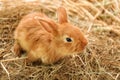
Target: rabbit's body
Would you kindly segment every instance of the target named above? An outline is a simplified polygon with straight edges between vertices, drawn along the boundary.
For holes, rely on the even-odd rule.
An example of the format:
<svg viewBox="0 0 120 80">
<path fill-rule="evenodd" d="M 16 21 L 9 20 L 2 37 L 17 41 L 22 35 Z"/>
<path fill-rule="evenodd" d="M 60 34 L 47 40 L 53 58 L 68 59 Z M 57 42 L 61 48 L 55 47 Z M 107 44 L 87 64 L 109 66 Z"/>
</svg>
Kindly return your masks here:
<svg viewBox="0 0 120 80">
<path fill-rule="evenodd" d="M 58 57 L 53 53 L 57 53 L 56 52 L 55 48 L 51 48 L 55 45 L 54 43 L 54 39 L 52 38 L 54 38 L 52 34 L 52 30 L 48 28 L 50 27 L 49 25 L 44 23 L 49 30 L 45 30 L 44 28 L 39 21 L 40 20 L 35 19 L 35 17 L 40 17 L 44 18 L 41 13 L 32 13 L 28 15 L 23 18 L 20 23 L 15 32 L 15 38 L 17 43 L 19 43 L 19 46 L 28 53 L 29 61 L 36 61 L 38 59 L 43 59 L 41 60 L 45 63 L 46 63 L 48 62 L 45 62 L 45 58 L 46 60 L 47 56 L 49 57 L 50 54 L 50 56 L 54 56 L 53 57 L 52 59 Z M 50 62 L 52 60 L 48 60 L 50 64 Z M 49 53 L 49 55 L 48 56 L 47 54 Z M 60 57 L 56 58 L 59 59 L 59 58 Z M 19 52 L 18 54 L 20 54 Z M 54 50 L 51 50 L 52 49 Z"/>
<path fill-rule="evenodd" d="M 65 57 L 65 56 L 78 53 L 83 50 L 87 43 L 87 41 L 83 34 L 81 32 L 79 28 L 71 25 L 71 24 L 67 22 L 67 18 L 65 9 L 61 7 L 58 10 L 59 23 L 56 23 L 47 17 L 45 14 L 41 13 L 33 13 L 29 14 L 24 17 L 23 18 L 19 24 L 15 31 L 15 37 L 14 35 L 15 40 L 14 51 L 19 57 L 21 54 L 21 50 L 25 50 L 27 53 L 27 61 L 30 62 L 32 62 L 41 59 L 43 63 L 49 64 L 53 63 L 57 61 L 61 58 Z"/>
</svg>

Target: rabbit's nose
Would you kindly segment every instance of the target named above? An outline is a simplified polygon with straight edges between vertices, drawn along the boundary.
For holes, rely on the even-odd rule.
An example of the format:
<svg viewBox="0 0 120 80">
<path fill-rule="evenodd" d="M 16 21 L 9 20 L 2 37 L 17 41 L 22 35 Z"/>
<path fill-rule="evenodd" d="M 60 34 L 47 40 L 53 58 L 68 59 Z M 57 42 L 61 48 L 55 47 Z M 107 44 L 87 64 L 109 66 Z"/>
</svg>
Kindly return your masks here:
<svg viewBox="0 0 120 80">
<path fill-rule="evenodd" d="M 88 41 L 86 39 L 82 41 L 81 45 L 83 49 L 85 48 L 88 43 Z"/>
</svg>

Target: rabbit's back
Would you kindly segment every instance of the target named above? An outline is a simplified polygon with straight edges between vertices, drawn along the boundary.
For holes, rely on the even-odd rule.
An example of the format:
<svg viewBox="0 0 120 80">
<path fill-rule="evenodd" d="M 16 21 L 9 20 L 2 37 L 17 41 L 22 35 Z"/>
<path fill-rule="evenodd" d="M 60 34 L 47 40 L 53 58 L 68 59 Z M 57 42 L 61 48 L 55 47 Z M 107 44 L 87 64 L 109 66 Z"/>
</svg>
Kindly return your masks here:
<svg viewBox="0 0 120 80">
<path fill-rule="evenodd" d="M 40 17 L 44 18 L 45 15 L 44 15 L 40 13 L 32 13 L 24 17 L 23 18 L 19 24 L 15 32 L 15 38 L 19 43 L 21 46 L 23 48 L 28 51 L 33 48 L 36 48 L 38 44 L 42 46 L 43 45 L 44 47 L 45 43 L 44 45 L 45 40 L 47 45 L 48 40 L 49 41 L 51 40 L 47 38 L 50 38 L 51 36 L 51 35 L 48 31 L 47 32 L 43 25 L 40 24 L 44 23 L 44 25 L 48 26 L 50 26 L 43 22 L 40 23 L 40 21 L 34 18 L 36 17 Z M 42 43 L 44 44 L 39 44 Z"/>
</svg>

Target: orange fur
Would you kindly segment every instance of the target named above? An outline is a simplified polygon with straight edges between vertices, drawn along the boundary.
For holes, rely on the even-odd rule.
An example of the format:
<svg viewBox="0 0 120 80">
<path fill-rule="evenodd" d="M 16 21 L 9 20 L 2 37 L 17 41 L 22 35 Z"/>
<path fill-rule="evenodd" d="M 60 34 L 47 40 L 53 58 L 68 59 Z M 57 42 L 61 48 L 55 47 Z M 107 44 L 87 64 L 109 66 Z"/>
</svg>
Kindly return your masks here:
<svg viewBox="0 0 120 80">
<path fill-rule="evenodd" d="M 15 35 L 14 37 L 17 42 L 17 43 L 14 44 L 17 46 L 14 46 L 14 51 L 17 55 L 21 55 L 20 50 L 21 49 L 25 50 L 27 52 L 27 56 L 28 56 L 27 62 L 32 62 L 41 59 L 43 63 L 48 64 L 54 63 L 55 62 L 64 57 L 69 55 L 76 54 L 83 50 L 87 44 L 87 40 L 86 39 L 78 27 L 71 25 L 73 24 L 68 23 L 67 19 L 67 15 L 66 10 L 62 7 L 61 7 L 57 9 L 59 23 L 57 23 L 47 17 L 45 14 L 41 13 L 33 13 L 29 14 L 24 17 L 23 18 L 20 22 L 18 26 L 15 31 L 14 35 Z M 66 38 L 69 38 L 73 40 L 72 42 L 68 42 L 67 43 Z"/>
</svg>

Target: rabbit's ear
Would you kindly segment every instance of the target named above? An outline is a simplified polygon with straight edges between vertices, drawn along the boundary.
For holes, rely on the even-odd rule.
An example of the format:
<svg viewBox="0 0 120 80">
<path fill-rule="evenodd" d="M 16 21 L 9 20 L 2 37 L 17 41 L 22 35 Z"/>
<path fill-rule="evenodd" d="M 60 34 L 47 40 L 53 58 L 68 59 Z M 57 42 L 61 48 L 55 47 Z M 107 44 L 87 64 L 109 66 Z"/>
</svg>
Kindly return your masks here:
<svg viewBox="0 0 120 80">
<path fill-rule="evenodd" d="M 62 24 L 63 23 L 64 23 L 68 22 L 67 17 L 67 13 L 65 8 L 63 7 L 59 7 L 57 10 L 58 22 Z"/>
<path fill-rule="evenodd" d="M 38 19 L 41 24 L 46 31 L 51 32 L 51 31 L 55 33 L 53 34 L 57 34 L 58 32 L 58 25 L 52 20 L 46 17 L 47 18 L 42 18 L 37 16 L 33 18 Z M 47 27 L 50 26 L 52 27 Z"/>
</svg>

